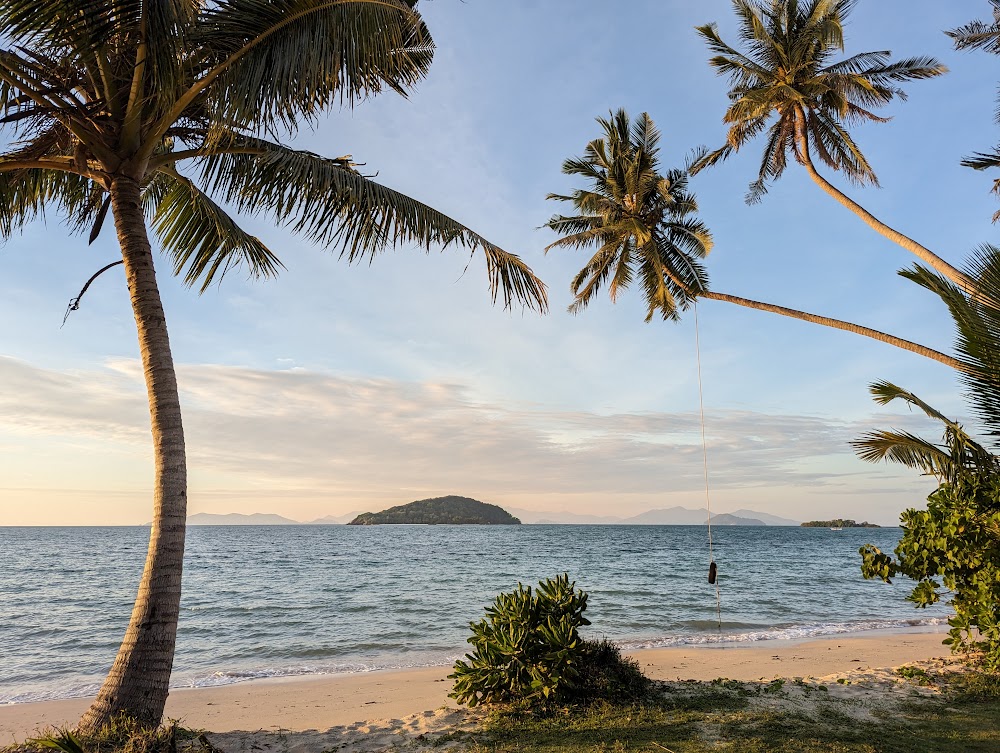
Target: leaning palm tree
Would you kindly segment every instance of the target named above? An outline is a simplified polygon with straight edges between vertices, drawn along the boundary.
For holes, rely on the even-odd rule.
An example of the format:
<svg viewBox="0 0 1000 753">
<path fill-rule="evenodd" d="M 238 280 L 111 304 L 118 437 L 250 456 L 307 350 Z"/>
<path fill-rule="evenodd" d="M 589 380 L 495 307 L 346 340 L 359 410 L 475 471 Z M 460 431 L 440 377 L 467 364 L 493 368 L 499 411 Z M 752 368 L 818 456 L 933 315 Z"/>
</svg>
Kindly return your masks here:
<svg viewBox="0 0 1000 753">
<path fill-rule="evenodd" d="M 646 322 L 658 315 L 665 320 L 677 320 L 679 313 L 700 298 L 723 301 L 863 335 L 944 363 L 953 368 L 961 367 L 956 359 L 927 347 L 876 330 L 848 322 L 710 290 L 702 260 L 712 248 L 712 236 L 705 224 L 695 217 L 697 202 L 688 189 L 686 172 L 674 169 L 661 174 L 658 162 L 659 133 L 649 115 L 643 112 L 633 124 L 624 109 L 607 118 L 597 118 L 605 134 L 587 145 L 584 157 L 565 160 L 562 172 L 584 178 L 589 185 L 568 195 L 550 194 L 549 199 L 570 203 L 578 214 L 553 216 L 546 226 L 562 236 L 546 248 L 596 249 L 594 254 L 570 283 L 575 299 L 569 310 L 574 313 L 581 310 L 606 286 L 612 300 L 636 281 L 642 286 L 647 305 Z"/>
<path fill-rule="evenodd" d="M 971 282 L 962 272 L 919 243 L 882 222 L 832 184 L 817 169 L 813 157 L 857 185 L 878 185 L 876 174 L 846 127 L 859 122 L 887 122 L 872 110 L 907 96 L 898 83 L 935 77 L 947 69 L 932 57 L 915 57 L 891 63 L 889 51 L 864 52 L 835 62 L 830 57 L 844 49 L 844 23 L 854 4 L 854 0 L 732 0 L 740 25 L 741 52 L 724 42 L 715 23 L 696 28 L 716 55 L 709 61 L 719 74 L 728 76 L 732 87 L 728 95 L 731 103 L 723 119 L 729 126 L 726 144 L 717 150 L 698 153 L 691 167 L 694 172 L 723 161 L 766 130 L 766 144 L 757 179 L 750 185 L 747 202 L 756 202 L 766 193 L 768 183 L 781 177 L 791 158 L 805 168 L 811 178 L 826 192 L 885 237 L 903 247 L 942 274 L 972 292 Z"/>
<path fill-rule="evenodd" d="M 993 7 L 993 22 L 974 21 L 956 29 L 946 32 L 954 41 L 956 49 L 961 50 L 981 49 L 996 55 L 1000 54 L 1000 0 L 990 0 Z M 994 169 L 1000 167 L 1000 144 L 990 152 L 975 153 L 961 162 L 964 166 L 979 170 Z M 993 193 L 1000 196 L 1000 179 L 996 179 L 993 186 Z M 992 216 L 994 222 L 1000 221 L 1000 210 Z M 1000 124 L 1000 108 L 998 108 L 995 120 Z"/>
<path fill-rule="evenodd" d="M 545 288 L 524 263 L 452 219 L 359 173 L 349 158 L 330 159 L 281 144 L 273 134 L 316 122 L 333 103 L 352 103 L 390 88 L 404 95 L 429 70 L 434 44 L 411 0 L 0 0 L 0 107 L 12 141 L 0 159 L 0 234 L 5 239 L 45 210 L 56 210 L 95 238 L 110 208 L 119 242 L 135 319 L 150 406 L 155 465 L 154 510 L 147 560 L 124 641 L 101 692 L 79 725 L 85 731 L 98 730 L 120 713 L 156 725 L 162 716 L 173 659 L 180 598 L 187 497 L 185 448 L 177 383 L 147 228 L 151 227 L 174 269 L 191 284 L 205 286 L 239 264 L 258 277 L 273 275 L 281 264 L 259 239 L 245 232 L 223 206 L 267 217 L 323 247 L 339 248 L 348 261 L 364 260 L 391 246 L 460 246 L 484 252 L 493 299 L 545 309 Z"/>
</svg>

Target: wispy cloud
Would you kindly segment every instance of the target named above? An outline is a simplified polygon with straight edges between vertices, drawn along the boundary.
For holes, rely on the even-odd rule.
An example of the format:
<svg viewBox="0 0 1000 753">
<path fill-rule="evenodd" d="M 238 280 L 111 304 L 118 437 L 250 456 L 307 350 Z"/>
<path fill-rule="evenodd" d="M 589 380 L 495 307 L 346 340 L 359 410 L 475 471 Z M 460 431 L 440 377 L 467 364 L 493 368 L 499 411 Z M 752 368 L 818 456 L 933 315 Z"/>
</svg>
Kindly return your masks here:
<svg viewBox="0 0 1000 753">
<path fill-rule="evenodd" d="M 697 413 L 595 413 L 486 402 L 470 398 L 470 390 L 462 384 L 356 378 L 299 369 L 276 371 L 208 365 L 181 365 L 179 371 L 193 486 L 217 493 L 291 493 L 329 500 L 330 507 L 349 507 L 358 496 L 387 496 L 405 490 L 470 491 L 509 499 L 551 495 L 594 495 L 655 500 L 660 494 L 694 493 L 703 486 L 700 423 Z M 719 490 L 794 488 L 811 495 L 877 488 L 896 478 L 854 460 L 846 443 L 870 425 L 815 416 L 779 415 L 733 410 L 708 413 L 707 428 L 712 485 Z M 139 363 L 128 360 L 111 361 L 100 371 L 58 372 L 9 358 L 0 358 L 0 382 L 9 386 L 0 397 L 1 434 L 74 440 L 75 452 L 100 452 L 107 443 L 135 450 L 129 462 L 148 453 L 148 413 Z M 927 422 L 901 415 L 895 424 L 926 428 Z M 29 488 L 34 484 L 12 478 L 9 485 Z"/>
</svg>

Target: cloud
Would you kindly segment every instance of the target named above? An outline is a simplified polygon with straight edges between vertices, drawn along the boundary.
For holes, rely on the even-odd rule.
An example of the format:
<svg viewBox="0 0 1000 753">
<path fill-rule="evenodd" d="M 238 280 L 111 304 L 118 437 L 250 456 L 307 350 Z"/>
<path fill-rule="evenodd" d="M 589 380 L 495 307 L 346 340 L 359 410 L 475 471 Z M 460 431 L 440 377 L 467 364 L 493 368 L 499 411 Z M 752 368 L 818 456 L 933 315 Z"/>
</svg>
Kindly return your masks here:
<svg viewBox="0 0 1000 753">
<path fill-rule="evenodd" d="M 699 490 L 703 485 L 700 422 L 697 412 L 603 413 L 555 410 L 473 399 L 465 384 L 348 377 L 300 369 L 278 371 L 211 365 L 180 365 L 179 370 L 192 484 L 220 493 L 265 490 L 337 500 L 417 489 L 526 498 L 554 494 L 646 497 Z M 876 423 L 848 422 L 822 417 L 727 410 L 707 414 L 707 435 L 712 487 L 721 491 L 788 486 L 817 494 L 875 487 L 893 477 L 853 459 L 847 442 Z M 149 453 L 148 411 L 139 363 L 131 360 L 113 360 L 97 371 L 58 372 L 8 358 L 0 358 L 0 381 L 9 387 L 0 396 L 0 426 L 3 434 L 72 442 L 100 453 L 108 442 L 135 450 L 121 461 L 134 464 L 136 455 Z M 928 422 L 899 415 L 892 423 L 926 431 Z M 15 479 L 10 486 L 33 486 Z"/>
</svg>

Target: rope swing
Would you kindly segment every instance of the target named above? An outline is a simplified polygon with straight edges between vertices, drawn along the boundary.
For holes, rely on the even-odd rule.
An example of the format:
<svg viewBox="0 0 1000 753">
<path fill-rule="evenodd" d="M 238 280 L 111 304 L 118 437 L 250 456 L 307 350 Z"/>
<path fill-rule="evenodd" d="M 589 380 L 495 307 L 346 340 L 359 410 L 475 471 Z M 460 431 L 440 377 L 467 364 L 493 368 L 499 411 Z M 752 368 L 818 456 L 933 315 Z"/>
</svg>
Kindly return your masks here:
<svg viewBox="0 0 1000 753">
<path fill-rule="evenodd" d="M 707 524 L 709 551 L 709 566 L 708 583 L 715 586 L 718 630 L 722 631 L 721 616 L 721 597 L 718 579 L 718 569 L 714 557 L 712 530 L 712 520 L 709 479 L 707 443 L 706 436 L 702 376 L 702 370 L 700 352 L 700 333 L 697 300 L 693 305 L 695 322 L 696 350 L 701 435 L 702 441 L 706 507 L 708 515 Z"/>
</svg>

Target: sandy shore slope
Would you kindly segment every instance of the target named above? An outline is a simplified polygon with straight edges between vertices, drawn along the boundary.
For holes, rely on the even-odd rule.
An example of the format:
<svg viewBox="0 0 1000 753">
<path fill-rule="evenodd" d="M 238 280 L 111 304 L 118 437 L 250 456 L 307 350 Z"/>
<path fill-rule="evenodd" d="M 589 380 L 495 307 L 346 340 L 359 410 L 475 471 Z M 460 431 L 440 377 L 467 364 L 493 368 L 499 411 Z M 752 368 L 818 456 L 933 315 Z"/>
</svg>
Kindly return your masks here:
<svg viewBox="0 0 1000 753">
<path fill-rule="evenodd" d="M 353 750 L 381 750 L 446 729 L 457 729 L 475 723 L 448 698 L 448 667 L 329 676 L 262 680 L 221 687 L 172 690 L 167 706 L 167 717 L 181 720 L 185 726 L 225 733 L 211 736 L 226 751 L 257 749 L 307 753 L 347 745 Z M 892 674 L 871 671 L 948 655 L 941 633 L 905 632 L 834 637 L 806 642 L 775 641 L 722 647 L 696 646 L 636 651 L 632 653 L 648 676 L 661 680 L 726 678 L 740 680 L 839 676 L 875 679 Z M 0 706 L 0 746 L 28 737 L 41 727 L 73 724 L 88 706 L 88 698 L 58 701 Z"/>
</svg>

